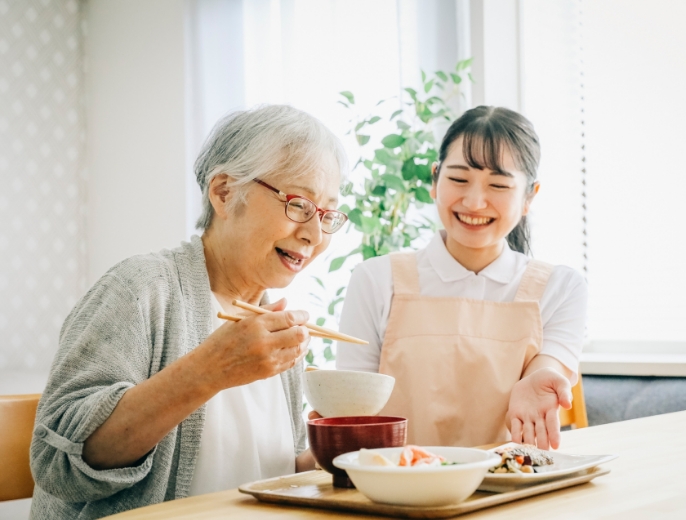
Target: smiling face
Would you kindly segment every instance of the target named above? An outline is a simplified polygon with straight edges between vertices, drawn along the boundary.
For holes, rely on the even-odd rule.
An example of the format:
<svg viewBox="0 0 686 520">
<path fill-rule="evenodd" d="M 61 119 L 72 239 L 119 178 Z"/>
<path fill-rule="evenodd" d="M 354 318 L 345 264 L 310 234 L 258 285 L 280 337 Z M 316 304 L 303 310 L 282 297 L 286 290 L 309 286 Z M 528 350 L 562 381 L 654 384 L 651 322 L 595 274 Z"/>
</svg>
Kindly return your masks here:
<svg viewBox="0 0 686 520">
<path fill-rule="evenodd" d="M 441 163 L 437 181 L 433 184 L 431 195 L 435 199 L 439 215 L 447 233 L 446 246 L 449 252 L 458 260 L 470 254 L 487 255 L 494 261 L 502 250 L 504 239 L 528 212 L 531 201 L 537 189 L 530 191 L 526 173 L 518 169 L 510 152 L 505 147 L 500 162 L 500 168 L 496 170 L 487 168 L 481 169 L 470 166 L 463 153 L 463 137 L 458 137 L 451 145 L 445 160 Z"/>
<path fill-rule="evenodd" d="M 300 223 L 290 220 L 285 213 L 285 203 L 278 194 L 257 183 L 250 183 L 246 188 L 245 202 L 232 205 L 225 203 L 215 207 L 215 215 L 210 232 L 217 238 L 213 252 L 226 275 L 236 285 L 258 290 L 287 287 L 294 277 L 328 247 L 332 235 L 321 232 L 321 224 L 317 214 L 307 222 Z M 310 200 L 323 209 L 337 209 L 340 176 L 336 168 L 325 168 L 302 175 L 291 181 L 280 177 L 262 179 L 286 194 L 300 195 Z M 213 179 L 213 183 L 221 183 L 223 179 Z M 228 202 L 230 191 L 224 198 Z M 225 184 L 227 177 L 222 175 Z"/>
</svg>

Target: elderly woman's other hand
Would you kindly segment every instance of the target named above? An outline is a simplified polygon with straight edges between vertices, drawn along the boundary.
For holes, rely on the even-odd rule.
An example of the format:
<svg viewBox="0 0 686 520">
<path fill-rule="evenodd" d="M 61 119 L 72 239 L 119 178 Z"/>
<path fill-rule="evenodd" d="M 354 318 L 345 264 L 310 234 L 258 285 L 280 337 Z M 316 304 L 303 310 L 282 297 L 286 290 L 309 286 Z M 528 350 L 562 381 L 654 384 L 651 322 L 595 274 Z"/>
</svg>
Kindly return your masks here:
<svg viewBox="0 0 686 520">
<path fill-rule="evenodd" d="M 269 378 L 293 367 L 306 354 L 310 338 L 306 323 L 309 318 L 307 311 L 281 311 L 248 317 L 237 323 L 227 322 L 208 337 L 192 354 L 205 366 L 205 375 L 207 384 L 217 391 L 231 387 L 247 384 L 257 380 Z"/>
</svg>

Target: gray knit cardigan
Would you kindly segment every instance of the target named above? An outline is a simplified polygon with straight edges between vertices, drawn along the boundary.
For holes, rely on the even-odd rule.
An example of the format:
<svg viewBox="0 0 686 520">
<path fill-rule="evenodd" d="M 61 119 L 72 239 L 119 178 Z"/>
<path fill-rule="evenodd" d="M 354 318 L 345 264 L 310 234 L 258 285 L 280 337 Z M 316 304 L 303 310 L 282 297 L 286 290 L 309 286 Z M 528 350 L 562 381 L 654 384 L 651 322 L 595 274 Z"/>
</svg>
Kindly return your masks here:
<svg viewBox="0 0 686 520">
<path fill-rule="evenodd" d="M 47 386 L 39 404 L 31 449 L 31 468 L 36 483 L 31 511 L 31 520 L 93 519 L 144 506 L 187 496 L 195 468 L 204 421 L 205 406 L 198 409 L 160 441 L 138 466 L 107 470 L 94 470 L 82 458 L 83 443 L 109 416 L 125 392 L 137 384 L 149 378 L 200 344 L 212 332 L 211 295 L 202 240 L 195 236 L 175 250 L 133 257 L 117 265 L 101 278 L 78 303 L 67 318 L 61 330 L 58 351 L 52 365 Z M 302 417 L 302 364 L 281 374 L 292 421 L 295 456 L 305 450 L 305 429 Z"/>
</svg>

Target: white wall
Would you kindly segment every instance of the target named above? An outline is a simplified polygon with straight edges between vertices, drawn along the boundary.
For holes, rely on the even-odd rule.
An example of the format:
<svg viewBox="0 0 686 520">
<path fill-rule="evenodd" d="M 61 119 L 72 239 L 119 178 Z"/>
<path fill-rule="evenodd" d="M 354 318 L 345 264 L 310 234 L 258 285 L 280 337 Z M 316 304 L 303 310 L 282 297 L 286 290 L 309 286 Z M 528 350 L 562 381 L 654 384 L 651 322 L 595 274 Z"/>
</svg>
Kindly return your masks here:
<svg viewBox="0 0 686 520">
<path fill-rule="evenodd" d="M 86 6 L 86 84 L 88 204 L 87 209 L 88 281 L 89 286 L 115 263 L 132 255 L 176 246 L 187 236 L 186 141 L 186 80 L 185 1 L 181 0 L 89 0 Z"/>
</svg>

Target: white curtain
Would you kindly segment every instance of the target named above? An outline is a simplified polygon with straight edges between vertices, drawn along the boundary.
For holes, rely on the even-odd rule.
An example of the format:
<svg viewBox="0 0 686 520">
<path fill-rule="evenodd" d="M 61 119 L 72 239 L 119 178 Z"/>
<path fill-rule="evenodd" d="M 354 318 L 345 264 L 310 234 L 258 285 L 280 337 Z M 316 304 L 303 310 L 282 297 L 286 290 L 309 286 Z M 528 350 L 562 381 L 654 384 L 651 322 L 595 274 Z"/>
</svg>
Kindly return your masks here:
<svg viewBox="0 0 686 520">
<path fill-rule="evenodd" d="M 682 118 L 686 110 L 686 59 L 686 36 L 680 25 L 686 17 L 686 4 L 677 0 L 650 2 L 631 0 L 558 1 L 522 0 L 521 7 L 523 110 L 536 126 L 542 140 L 541 189 L 533 208 L 534 246 L 536 257 L 586 270 L 589 287 L 589 352 L 686 353 L 686 275 L 683 265 L 686 247 L 682 218 L 686 177 L 681 170 L 681 145 L 686 137 Z"/>
</svg>

